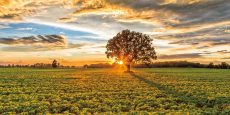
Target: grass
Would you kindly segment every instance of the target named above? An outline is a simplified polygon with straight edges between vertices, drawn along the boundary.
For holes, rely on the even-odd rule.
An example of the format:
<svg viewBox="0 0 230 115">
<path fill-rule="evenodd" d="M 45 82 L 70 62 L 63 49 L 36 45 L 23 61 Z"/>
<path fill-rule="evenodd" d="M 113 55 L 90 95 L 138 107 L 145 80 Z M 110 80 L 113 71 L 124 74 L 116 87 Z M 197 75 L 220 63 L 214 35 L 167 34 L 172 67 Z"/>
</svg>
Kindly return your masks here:
<svg viewBox="0 0 230 115">
<path fill-rule="evenodd" d="M 103 113 L 114 114 L 146 114 L 150 113 L 161 114 L 174 113 L 181 114 L 185 114 L 189 113 L 194 114 L 230 114 L 230 71 L 228 70 L 213 69 L 175 68 L 134 69 L 135 72 L 130 74 L 111 69 L 36 69 L 14 68 L 0 68 L 0 114 L 84 114 L 99 114 Z"/>
</svg>

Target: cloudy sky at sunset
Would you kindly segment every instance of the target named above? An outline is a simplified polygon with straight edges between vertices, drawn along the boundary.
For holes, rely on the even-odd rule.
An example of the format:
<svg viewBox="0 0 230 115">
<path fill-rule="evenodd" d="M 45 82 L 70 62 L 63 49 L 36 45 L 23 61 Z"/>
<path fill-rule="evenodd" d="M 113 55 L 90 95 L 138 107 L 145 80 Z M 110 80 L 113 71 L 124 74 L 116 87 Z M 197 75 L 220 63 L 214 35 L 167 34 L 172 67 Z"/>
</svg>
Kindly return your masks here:
<svg viewBox="0 0 230 115">
<path fill-rule="evenodd" d="M 211 62 L 230 62 L 230 0 L 0 0 L 0 64 L 31 64 L 41 62 L 50 63 L 53 59 L 57 59 L 61 64 L 68 65 L 80 65 L 90 63 L 102 63 L 110 61 L 105 57 L 105 46 L 108 40 L 124 29 L 128 29 L 141 32 L 150 35 L 154 40 L 154 44 L 158 57 L 158 61 L 164 61 L 185 60 L 204 63 Z"/>
</svg>

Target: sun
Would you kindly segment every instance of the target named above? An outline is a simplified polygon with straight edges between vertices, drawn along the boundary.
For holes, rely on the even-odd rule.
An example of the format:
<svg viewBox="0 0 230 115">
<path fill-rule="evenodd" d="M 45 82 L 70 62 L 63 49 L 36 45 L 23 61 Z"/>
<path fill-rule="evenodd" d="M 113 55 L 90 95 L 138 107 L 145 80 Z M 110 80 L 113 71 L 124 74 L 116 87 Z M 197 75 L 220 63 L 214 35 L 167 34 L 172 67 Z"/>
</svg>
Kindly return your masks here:
<svg viewBox="0 0 230 115">
<path fill-rule="evenodd" d="M 111 64 L 111 65 L 115 63 L 121 65 L 123 65 L 125 63 L 121 60 L 119 61 L 113 58 L 111 60 L 110 58 L 109 64 Z"/>
<path fill-rule="evenodd" d="M 120 65 L 123 65 L 123 61 L 118 61 L 119 66 Z"/>
</svg>

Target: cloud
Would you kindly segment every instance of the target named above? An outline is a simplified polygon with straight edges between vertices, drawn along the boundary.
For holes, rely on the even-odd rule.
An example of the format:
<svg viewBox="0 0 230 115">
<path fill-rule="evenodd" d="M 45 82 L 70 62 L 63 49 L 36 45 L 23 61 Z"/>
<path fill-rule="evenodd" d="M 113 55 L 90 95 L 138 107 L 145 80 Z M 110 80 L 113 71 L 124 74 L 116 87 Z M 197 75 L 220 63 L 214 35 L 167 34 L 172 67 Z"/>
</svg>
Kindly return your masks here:
<svg viewBox="0 0 230 115">
<path fill-rule="evenodd" d="M 230 60 L 230 57 L 226 57 L 224 58 L 220 58 L 226 60 Z"/>
<path fill-rule="evenodd" d="M 67 27 L 67 28 L 71 28 L 73 26 L 79 30 L 83 30 L 88 32 L 93 33 L 102 37 L 105 39 L 109 39 L 110 38 L 118 32 L 124 29 L 130 29 L 135 31 L 144 32 L 152 32 L 152 29 L 156 27 L 155 25 L 151 24 L 143 23 L 138 21 L 134 22 L 124 22 L 118 21 L 110 14 L 98 14 L 96 15 L 92 14 L 88 14 L 86 15 L 82 15 L 78 17 L 76 22 L 72 22 L 64 23 Z M 57 26 L 57 24 L 54 24 L 54 26 Z M 60 26 L 59 26 L 57 27 L 62 27 Z"/>
<path fill-rule="evenodd" d="M 60 50 L 71 49 L 75 48 L 73 49 L 79 49 L 84 46 L 86 45 L 84 44 L 70 44 L 66 47 L 58 46 L 49 46 L 33 45 L 22 45 L 12 46 L 8 46 L 0 47 L 1 51 L 10 52 L 34 52 L 49 51 L 53 51 Z"/>
<path fill-rule="evenodd" d="M 83 43 L 79 44 L 73 43 L 69 43 L 67 48 L 66 49 L 79 48 L 81 48 L 88 45 L 89 44 Z"/>
<path fill-rule="evenodd" d="M 230 51 L 226 50 L 219 50 L 221 51 L 217 51 L 217 53 L 224 54 L 229 54 L 230 52 Z"/>
<path fill-rule="evenodd" d="M 155 39 L 169 41 L 156 45 L 159 52 L 167 54 L 162 56 L 162 58 L 181 58 L 197 57 L 201 56 L 200 52 L 206 50 L 216 55 L 225 52 L 214 53 L 214 52 L 224 50 L 230 43 L 229 38 L 230 34 L 229 30 L 230 26 L 230 0 L 58 0 L 0 0 L 0 29 L 8 28 L 8 23 L 14 23 L 18 22 L 23 23 L 33 23 L 55 27 L 73 31 L 84 31 L 100 37 L 98 38 L 93 37 L 91 38 L 78 38 L 76 37 L 72 38 L 73 35 L 68 35 L 68 31 L 64 33 L 72 40 L 69 44 L 67 41 L 68 38 L 62 39 L 53 36 L 49 37 L 42 35 L 20 38 L 9 38 L 5 37 L 0 38 L 1 45 L 0 49 L 6 51 L 43 51 L 59 49 L 81 48 L 90 44 L 83 44 L 78 41 L 88 41 L 91 43 L 101 43 L 105 44 L 106 40 L 110 38 L 123 29 L 129 29 L 149 34 Z M 15 27 L 21 30 L 29 30 L 29 28 L 25 28 Z M 4 29 L 0 31 L 4 34 Z M 97 51 L 89 50 L 94 53 Z M 54 34 L 61 34 L 58 32 Z"/>
<path fill-rule="evenodd" d="M 17 28 L 16 30 L 26 31 L 29 30 L 34 30 L 34 28 Z"/>
<path fill-rule="evenodd" d="M 202 58 L 202 55 L 199 53 L 189 53 L 187 54 L 180 54 L 166 55 L 161 55 L 157 58 L 162 59 L 178 59 L 191 58 L 189 59 L 194 58 Z"/>
<path fill-rule="evenodd" d="M 0 30 L 3 29 L 11 28 L 6 24 L 0 24 Z"/>
<path fill-rule="evenodd" d="M 0 12 L 0 22 L 12 22 L 22 20 L 22 17 L 28 15 L 33 14 L 31 13 L 35 13 L 36 12 L 32 9 L 34 8 L 24 7 L 24 6 L 22 2 L 9 0 L 1 0 L 0 5 L 1 5 L 0 10 L 1 14 Z"/>
<path fill-rule="evenodd" d="M 72 16 L 77 16 L 86 14 L 114 14 L 117 18 L 126 20 L 130 21 L 131 20 L 140 20 L 144 21 L 157 22 L 173 28 L 185 28 L 192 25 L 195 29 L 198 25 L 202 24 L 204 25 L 208 23 L 219 23 L 223 21 L 229 21 L 230 15 L 230 11 L 228 7 L 230 6 L 230 1 L 226 0 L 217 0 L 219 1 L 211 0 L 185 0 L 181 1 L 175 0 L 134 0 L 136 1 L 130 0 L 86 0 L 88 1 L 83 0 L 79 0 L 75 2 L 77 7 L 75 12 L 73 12 Z"/>
<path fill-rule="evenodd" d="M 221 38 L 217 38 L 213 37 L 215 38 L 207 38 L 195 39 L 181 40 L 173 42 L 171 42 L 171 44 L 175 44 L 188 45 L 192 45 L 203 44 L 207 44 L 211 46 L 220 45 L 230 45 L 230 39 L 227 37 Z"/>
<path fill-rule="evenodd" d="M 230 39 L 229 41 L 230 34 L 225 30 L 228 30 L 229 26 L 227 25 L 225 26 L 218 26 L 206 29 L 196 31 L 192 32 L 182 33 L 166 35 L 157 36 L 156 38 L 161 39 L 170 40 L 172 41 L 168 44 L 185 45 L 189 45 L 196 49 L 205 49 L 218 46 L 224 46 L 222 45 L 229 46 L 230 44 Z"/>
<path fill-rule="evenodd" d="M 8 19 L 17 20 L 24 20 L 24 18 L 38 16 L 48 19 L 49 18 L 56 18 L 58 22 L 63 23 L 82 23 L 79 17 L 82 17 L 84 15 L 102 15 L 108 15 L 116 21 L 129 22 L 138 21 L 144 23 L 149 23 L 158 26 L 162 26 L 165 32 L 190 32 L 206 28 L 210 28 L 216 25 L 223 25 L 230 24 L 229 20 L 230 16 L 230 0 L 166 0 L 104 0 L 62 0 L 58 1 L 54 0 L 18 0 L 14 1 L 6 0 L 2 0 L 0 10 L 0 20 Z M 65 9 L 73 9 L 64 13 L 57 13 L 56 11 L 62 11 Z M 51 16 L 47 12 L 53 12 L 53 8 L 56 13 Z"/>
<path fill-rule="evenodd" d="M 222 55 L 222 56 L 226 54 L 230 54 L 230 51 L 226 50 L 220 50 L 216 51 L 212 51 L 214 52 L 208 51 L 203 52 L 206 54 L 217 54 Z"/>
<path fill-rule="evenodd" d="M 33 36 L 18 38 L 0 38 L 0 44 L 14 45 L 17 44 L 32 45 L 36 44 L 47 45 L 53 45 L 62 46 L 66 46 L 67 42 L 66 44 L 66 38 L 64 36 L 56 35 L 47 35 L 41 36 L 43 35 L 39 35 L 37 36 Z"/>
<path fill-rule="evenodd" d="M 49 8 L 52 7 L 56 6 L 63 7 L 63 8 L 66 7 L 66 8 L 72 5 L 73 2 L 68 0 L 59 0 L 61 1 L 53 0 L 1 0 L 0 3 L 0 22 L 7 22 L 24 21 L 22 20 L 26 17 L 36 16 L 45 11 Z"/>
<path fill-rule="evenodd" d="M 59 0 L 61 1 L 53 0 L 13 0 L 15 1 L 7 0 L 2 0 L 0 3 L 1 4 L 0 11 L 0 20 L 8 19 L 17 20 L 21 20 L 25 17 L 37 15 L 44 11 L 49 12 L 46 10 L 55 6 L 59 8 L 59 10 L 64 9 L 75 9 L 72 13 L 59 17 L 59 21 L 64 22 L 75 22 L 79 16 L 91 14 L 108 14 L 113 15 L 113 18 L 119 21 L 135 21 L 139 20 L 145 22 L 156 24 L 161 24 L 168 29 L 183 29 L 183 31 L 188 30 L 188 27 L 192 27 L 193 29 L 200 28 L 200 25 L 207 26 L 207 24 L 216 24 L 225 22 L 229 24 L 230 12 L 230 0 L 167 0 L 130 0 Z"/>
<path fill-rule="evenodd" d="M 1 51 L 14 52 L 25 52 L 42 51 L 50 51 L 57 50 L 74 49 L 79 49 L 85 46 L 86 46 L 90 45 L 86 43 L 70 43 L 68 42 L 66 37 L 62 35 L 36 35 L 38 36 L 33 36 L 17 38 L 0 38 L 0 44 L 2 44 L 0 48 Z"/>
<path fill-rule="evenodd" d="M 129 6 L 126 5 L 130 4 L 134 6 L 134 7 L 138 4 L 141 6 L 145 6 L 145 5 L 148 1 L 150 4 L 149 0 L 147 0 L 140 2 L 139 0 L 135 1 L 125 0 L 127 1 L 119 0 L 86 0 L 88 1 L 83 0 L 79 0 L 75 3 L 76 5 L 74 6 L 77 6 L 75 11 L 71 14 L 70 14 L 66 17 L 58 19 L 61 21 L 66 21 L 74 22 L 74 20 L 69 20 L 74 18 L 71 18 L 74 17 L 78 17 L 84 15 L 113 15 L 112 17 L 115 19 L 122 21 L 134 20 L 145 19 L 153 18 L 154 17 L 154 13 L 156 13 L 157 12 L 151 11 L 147 11 L 145 10 L 142 12 L 139 11 L 134 8 L 132 8 Z M 154 1 L 150 2 L 153 3 Z M 78 18 L 75 18 L 76 19 Z"/>
</svg>

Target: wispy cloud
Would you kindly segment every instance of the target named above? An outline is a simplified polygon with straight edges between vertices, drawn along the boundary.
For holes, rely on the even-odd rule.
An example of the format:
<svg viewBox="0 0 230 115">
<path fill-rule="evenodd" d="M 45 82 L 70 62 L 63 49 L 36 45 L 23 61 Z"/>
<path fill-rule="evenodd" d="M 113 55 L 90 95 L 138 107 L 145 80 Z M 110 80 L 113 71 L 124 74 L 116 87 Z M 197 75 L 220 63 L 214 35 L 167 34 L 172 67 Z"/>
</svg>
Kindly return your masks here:
<svg viewBox="0 0 230 115">
<path fill-rule="evenodd" d="M 176 28 L 182 28 L 187 29 L 185 28 L 189 26 L 195 28 L 199 28 L 200 24 L 204 25 L 212 23 L 221 23 L 224 21 L 229 21 L 230 14 L 230 10 L 228 9 L 230 2 L 226 0 L 217 0 L 219 1 L 211 0 L 185 0 L 181 1 L 173 0 L 158 0 L 154 1 L 150 0 L 135 0 L 137 1 L 129 0 L 124 1 L 122 0 L 91 0 L 83 1 L 85 0 L 80 0 L 75 3 L 78 7 L 76 11 L 70 16 L 75 16 L 91 14 L 114 14 L 114 18 L 130 21 L 131 20 L 138 20 L 147 21 L 155 23 L 160 23 L 167 27 Z"/>
<path fill-rule="evenodd" d="M 39 35 L 37 36 L 33 36 L 18 38 L 0 38 L 0 42 L 1 44 L 5 44 L 12 45 L 17 44 L 32 45 L 36 44 L 47 45 L 53 45 L 64 46 L 68 43 L 66 43 L 66 38 L 64 36 L 54 35 L 47 35 L 41 36 L 43 35 Z"/>
<path fill-rule="evenodd" d="M 0 30 L 3 29 L 10 28 L 7 24 L 0 24 Z"/>
<path fill-rule="evenodd" d="M 4 44 L 4 45 L 0 47 L 1 52 L 2 51 L 15 52 L 26 52 L 43 51 L 50 51 L 57 50 L 74 49 L 79 49 L 86 46 L 90 46 L 90 44 L 82 43 L 69 43 L 66 37 L 62 35 L 40 35 L 36 36 L 32 36 L 19 38 L 0 38 L 0 44 Z"/>
<path fill-rule="evenodd" d="M 32 28 L 17 28 L 16 30 L 26 31 L 31 30 L 35 30 Z"/>
<path fill-rule="evenodd" d="M 199 53 L 188 53 L 186 54 L 179 54 L 167 55 L 163 55 L 159 56 L 159 59 L 189 59 L 196 58 L 200 58 L 203 56 Z"/>
</svg>

